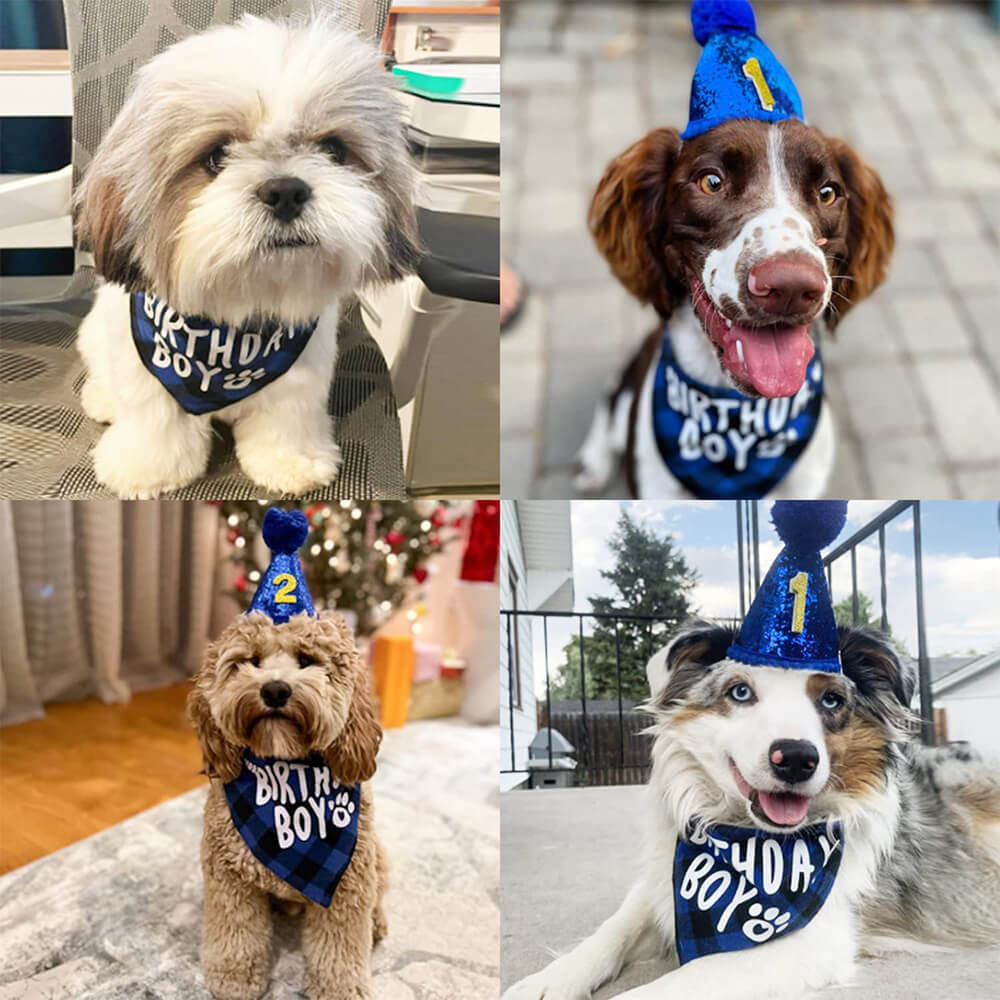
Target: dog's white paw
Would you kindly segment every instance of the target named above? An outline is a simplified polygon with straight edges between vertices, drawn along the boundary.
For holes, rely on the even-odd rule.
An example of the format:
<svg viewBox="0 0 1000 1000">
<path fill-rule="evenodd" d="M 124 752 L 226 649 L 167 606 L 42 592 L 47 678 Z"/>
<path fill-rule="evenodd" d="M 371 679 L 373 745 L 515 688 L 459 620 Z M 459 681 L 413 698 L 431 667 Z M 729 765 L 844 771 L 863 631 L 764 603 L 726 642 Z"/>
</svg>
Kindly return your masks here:
<svg viewBox="0 0 1000 1000">
<path fill-rule="evenodd" d="M 152 499 L 164 492 L 185 486 L 202 475 L 207 465 L 209 449 L 209 439 L 197 425 L 173 425 L 154 437 L 138 431 L 138 422 L 120 420 L 113 423 L 102 435 L 93 452 L 95 472 L 98 481 L 124 499 Z"/>
<path fill-rule="evenodd" d="M 575 491 L 583 493 L 598 492 L 606 487 L 611 477 L 611 462 L 606 463 L 603 467 L 586 463 L 581 456 L 578 460 L 578 470 L 572 481 Z"/>
<path fill-rule="evenodd" d="M 550 966 L 538 973 L 527 977 L 510 987 L 504 992 L 502 1000 L 589 1000 L 591 994 L 565 978 Z"/>
<path fill-rule="evenodd" d="M 245 473 L 257 484 L 269 490 L 288 494 L 297 495 L 332 482 L 336 477 L 340 467 L 340 450 L 333 441 L 309 450 L 275 449 L 272 444 L 265 448 L 256 446 L 252 441 L 238 442 L 237 452 L 240 463 Z"/>
<path fill-rule="evenodd" d="M 111 423 L 114 416 L 114 403 L 111 394 L 91 376 L 87 376 L 81 390 L 81 406 L 87 416 L 94 421 L 102 423 Z"/>
</svg>

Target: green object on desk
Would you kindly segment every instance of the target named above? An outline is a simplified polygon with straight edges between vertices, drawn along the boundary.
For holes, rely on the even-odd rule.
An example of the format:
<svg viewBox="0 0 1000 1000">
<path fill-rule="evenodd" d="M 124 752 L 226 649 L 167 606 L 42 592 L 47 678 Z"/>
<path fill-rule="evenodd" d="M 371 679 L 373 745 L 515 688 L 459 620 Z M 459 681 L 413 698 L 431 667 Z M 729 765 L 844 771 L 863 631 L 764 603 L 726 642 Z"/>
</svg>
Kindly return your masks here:
<svg viewBox="0 0 1000 1000">
<path fill-rule="evenodd" d="M 430 75 L 399 66 L 395 66 L 392 70 L 393 74 L 402 77 L 406 82 L 409 88 L 416 91 L 422 91 L 432 95 L 446 96 L 455 94 L 460 90 L 464 82 L 464 77 Z"/>
</svg>

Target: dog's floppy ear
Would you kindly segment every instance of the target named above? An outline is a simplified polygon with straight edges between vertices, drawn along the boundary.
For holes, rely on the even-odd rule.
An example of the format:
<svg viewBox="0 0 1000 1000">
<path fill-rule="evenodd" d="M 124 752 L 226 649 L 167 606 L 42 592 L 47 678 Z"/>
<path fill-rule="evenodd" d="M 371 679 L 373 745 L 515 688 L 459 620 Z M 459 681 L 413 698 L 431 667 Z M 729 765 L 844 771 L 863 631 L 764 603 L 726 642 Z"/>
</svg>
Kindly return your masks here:
<svg viewBox="0 0 1000 1000">
<path fill-rule="evenodd" d="M 100 144 L 74 195 L 74 224 L 77 247 L 93 253 L 96 271 L 107 280 L 122 285 L 129 291 L 142 291 L 146 283 L 138 257 L 135 243 L 137 230 L 129 221 L 125 208 L 125 175 L 129 168 L 125 148 L 132 149 L 134 144 L 126 144 L 123 137 L 136 128 L 142 100 L 136 92 L 127 101 Z"/>
<path fill-rule="evenodd" d="M 658 128 L 631 146 L 609 164 L 593 196 L 588 215 L 589 228 L 598 248 L 608 261 L 613 273 L 626 288 L 642 302 L 650 304 L 666 319 L 686 293 L 683 285 L 670 275 L 664 256 L 667 234 L 666 201 L 668 181 L 680 150 L 681 143 L 679 132 L 673 128 Z"/>
<path fill-rule="evenodd" d="M 728 650 L 736 636 L 736 629 L 699 620 L 693 620 L 685 625 L 666 649 L 655 655 L 646 670 L 651 686 L 653 699 L 658 707 L 666 708 L 679 702 L 687 691 L 712 665 L 725 659 Z"/>
<path fill-rule="evenodd" d="M 415 272 L 424 252 L 418 228 L 415 195 L 415 175 L 403 126 L 392 126 L 398 131 L 390 131 L 386 138 L 387 156 L 377 182 L 385 204 L 385 215 L 383 244 L 374 264 L 375 280 L 385 282 L 395 281 Z"/>
<path fill-rule="evenodd" d="M 836 263 L 838 277 L 833 281 L 833 296 L 826 317 L 831 331 L 853 306 L 871 294 L 884 281 L 894 245 L 893 214 L 891 200 L 875 170 L 865 163 L 847 143 L 837 139 L 828 139 L 829 144 L 836 159 L 846 188 L 848 217 L 847 258 Z"/>
<path fill-rule="evenodd" d="M 205 773 L 211 778 L 219 778 L 225 782 L 235 779 L 242 769 L 242 757 L 240 749 L 226 740 L 211 714 L 211 710 L 201 684 L 200 674 L 187 698 L 187 707 L 188 715 L 194 726 L 202 751 Z M 207 669 L 205 664 L 201 670 Z"/>
<path fill-rule="evenodd" d="M 913 662 L 901 660 L 886 634 L 876 628 L 839 626 L 838 630 L 842 668 L 845 675 L 855 683 L 860 699 L 873 708 L 888 700 L 894 702 L 891 709 L 899 707 L 908 710 L 913 696 L 917 678 Z"/>
<path fill-rule="evenodd" d="M 377 715 L 370 677 L 363 658 L 354 647 L 353 637 L 343 620 L 336 616 L 324 619 L 324 624 L 340 631 L 347 639 L 348 653 L 354 673 L 354 686 L 351 702 L 343 728 L 324 755 L 334 777 L 345 783 L 368 780 L 376 771 L 376 759 L 382 736 L 382 730 Z"/>
</svg>

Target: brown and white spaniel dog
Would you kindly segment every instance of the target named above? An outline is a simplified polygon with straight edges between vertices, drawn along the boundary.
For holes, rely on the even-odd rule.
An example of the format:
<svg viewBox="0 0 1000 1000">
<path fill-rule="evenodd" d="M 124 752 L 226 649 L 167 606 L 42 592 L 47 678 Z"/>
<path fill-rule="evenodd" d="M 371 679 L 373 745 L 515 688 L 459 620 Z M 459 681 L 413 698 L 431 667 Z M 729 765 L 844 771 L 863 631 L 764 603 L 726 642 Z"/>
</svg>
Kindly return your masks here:
<svg viewBox="0 0 1000 1000">
<path fill-rule="evenodd" d="M 775 123 L 736 118 L 683 143 L 676 128 L 657 128 L 611 162 L 595 191 L 589 214 L 589 229 L 618 280 L 643 303 L 652 304 L 666 326 L 652 332 L 626 366 L 620 381 L 601 401 L 581 451 L 575 486 L 583 492 L 604 488 L 622 457 L 630 490 L 637 497 L 704 495 L 675 477 L 664 458 L 653 424 L 654 379 L 665 336 L 673 362 L 706 391 L 716 389 L 730 399 L 733 436 L 745 435 L 736 447 L 752 448 L 754 420 L 775 400 L 785 412 L 803 387 L 821 330 L 832 331 L 850 308 L 870 294 L 885 278 L 894 242 L 891 201 L 877 173 L 849 146 L 796 119 Z M 768 495 L 807 498 L 823 495 L 834 460 L 834 428 L 829 413 L 823 407 L 808 443 Z"/>
</svg>

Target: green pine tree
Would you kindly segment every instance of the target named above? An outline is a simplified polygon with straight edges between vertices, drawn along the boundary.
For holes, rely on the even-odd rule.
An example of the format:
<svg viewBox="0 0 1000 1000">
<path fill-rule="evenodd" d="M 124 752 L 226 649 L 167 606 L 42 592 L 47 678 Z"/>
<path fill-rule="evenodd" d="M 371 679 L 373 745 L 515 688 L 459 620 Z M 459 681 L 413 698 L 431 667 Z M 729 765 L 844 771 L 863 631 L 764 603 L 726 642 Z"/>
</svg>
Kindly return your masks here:
<svg viewBox="0 0 1000 1000">
<path fill-rule="evenodd" d="M 615 613 L 656 616 L 657 622 L 619 622 L 616 636 L 615 624 L 612 620 L 586 619 L 593 631 L 584 640 L 585 695 L 589 699 L 615 699 L 618 694 L 619 666 L 623 697 L 642 701 L 648 694 L 645 667 L 650 656 L 666 642 L 678 624 L 691 614 L 690 596 L 698 576 L 689 565 L 669 534 L 661 535 L 633 520 L 624 509 L 608 542 L 615 561 L 611 569 L 601 571 L 601 575 L 614 589 L 614 595 L 589 597 L 591 611 L 598 614 Z M 552 686 L 552 697 L 562 699 L 578 699 L 582 695 L 579 635 L 574 635 L 564 648 L 564 661 Z"/>
<path fill-rule="evenodd" d="M 858 615 L 856 623 L 853 614 L 853 603 L 851 595 L 834 604 L 834 616 L 838 625 L 851 626 L 868 626 L 881 630 L 881 612 L 875 610 L 873 599 L 863 592 L 858 591 Z M 893 635 L 891 624 L 887 619 L 885 631 L 895 649 L 903 655 L 910 656 L 905 644 Z"/>
</svg>

